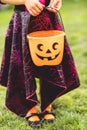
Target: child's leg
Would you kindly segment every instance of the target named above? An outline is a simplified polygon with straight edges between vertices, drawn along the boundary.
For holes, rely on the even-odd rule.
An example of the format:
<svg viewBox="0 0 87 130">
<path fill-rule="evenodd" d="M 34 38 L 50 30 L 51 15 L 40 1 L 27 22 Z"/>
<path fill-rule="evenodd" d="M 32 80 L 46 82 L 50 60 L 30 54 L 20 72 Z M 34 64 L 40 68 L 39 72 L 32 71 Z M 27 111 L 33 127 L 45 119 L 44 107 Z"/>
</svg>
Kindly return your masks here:
<svg viewBox="0 0 87 130">
<path fill-rule="evenodd" d="M 53 119 L 54 121 L 55 117 L 54 114 L 50 111 L 52 111 L 52 105 L 50 104 L 45 110 L 44 115 L 44 119 L 47 120 L 51 119 L 52 120 Z"/>
<path fill-rule="evenodd" d="M 38 112 L 37 106 L 35 106 L 27 112 L 26 118 L 28 122 L 31 127 L 36 128 L 41 127 L 41 120 L 39 115 Z"/>
<path fill-rule="evenodd" d="M 46 120 L 50 122 L 50 121 L 52 122 L 52 121 L 54 121 L 55 118 L 55 115 L 51 112 L 52 111 L 52 104 L 48 105 L 45 110 L 44 109 L 43 118 Z M 42 91 L 42 87 L 44 87 L 44 85 L 42 85 L 43 84 L 43 81 L 40 79 L 40 98 L 41 98 L 41 91 Z M 50 84 L 47 81 L 45 81 L 45 84 Z M 42 99 L 41 99 L 41 106 L 42 106 Z M 45 93 L 44 93 L 45 94 Z M 45 95 L 44 96 L 45 96 Z"/>
<path fill-rule="evenodd" d="M 37 106 L 35 106 L 27 112 L 27 116 L 31 114 L 32 114 L 36 113 L 37 115 L 38 111 Z M 36 115 L 34 115 L 30 117 L 29 120 L 32 121 L 39 121 L 40 120 L 38 116 Z"/>
</svg>

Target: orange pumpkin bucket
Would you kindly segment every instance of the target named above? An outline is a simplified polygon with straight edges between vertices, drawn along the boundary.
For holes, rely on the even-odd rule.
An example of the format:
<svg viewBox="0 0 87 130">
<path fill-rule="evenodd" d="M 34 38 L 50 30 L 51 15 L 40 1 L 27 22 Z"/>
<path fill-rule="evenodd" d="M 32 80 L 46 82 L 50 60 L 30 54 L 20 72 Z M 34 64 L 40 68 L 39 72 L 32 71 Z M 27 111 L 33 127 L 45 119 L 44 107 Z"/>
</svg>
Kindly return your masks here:
<svg viewBox="0 0 87 130">
<path fill-rule="evenodd" d="M 45 65 L 50 66 L 57 65 L 61 63 L 63 57 L 64 45 L 64 39 L 65 33 L 62 31 L 54 30 L 44 31 L 46 30 L 42 31 L 33 32 L 27 35 L 28 43 L 29 43 L 29 47 L 32 59 L 35 65 L 39 66 L 43 66 Z"/>
</svg>

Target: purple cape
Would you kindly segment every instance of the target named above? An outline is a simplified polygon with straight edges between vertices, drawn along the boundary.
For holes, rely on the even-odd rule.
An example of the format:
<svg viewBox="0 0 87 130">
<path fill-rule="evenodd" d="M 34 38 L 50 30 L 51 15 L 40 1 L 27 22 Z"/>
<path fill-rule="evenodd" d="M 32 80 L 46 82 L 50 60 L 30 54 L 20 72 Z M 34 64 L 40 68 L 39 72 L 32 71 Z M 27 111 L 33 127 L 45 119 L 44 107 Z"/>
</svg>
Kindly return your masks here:
<svg viewBox="0 0 87 130">
<path fill-rule="evenodd" d="M 79 80 L 74 61 L 68 44 L 66 39 L 65 37 L 64 46 L 64 54 L 63 59 L 61 64 L 57 66 L 48 66 L 38 67 L 33 64 L 30 54 L 28 46 L 28 44 L 26 36 L 27 33 L 39 30 L 53 30 L 51 29 L 63 30 L 61 23 L 57 15 L 49 12 L 45 9 L 41 14 L 36 17 L 30 17 L 29 13 L 23 7 L 19 8 L 21 6 L 18 6 L 15 10 L 9 25 L 6 36 L 5 42 L 5 46 L 2 61 L 0 75 L 0 84 L 7 87 L 6 102 L 6 106 L 13 112 L 20 116 L 25 116 L 28 110 L 38 103 L 38 100 L 36 92 L 36 84 L 35 79 L 36 77 L 40 79 L 40 83 L 41 103 L 41 108 L 42 112 L 43 112 L 45 108 L 57 98 L 74 89 L 78 87 L 80 83 L 79 84 Z"/>
</svg>

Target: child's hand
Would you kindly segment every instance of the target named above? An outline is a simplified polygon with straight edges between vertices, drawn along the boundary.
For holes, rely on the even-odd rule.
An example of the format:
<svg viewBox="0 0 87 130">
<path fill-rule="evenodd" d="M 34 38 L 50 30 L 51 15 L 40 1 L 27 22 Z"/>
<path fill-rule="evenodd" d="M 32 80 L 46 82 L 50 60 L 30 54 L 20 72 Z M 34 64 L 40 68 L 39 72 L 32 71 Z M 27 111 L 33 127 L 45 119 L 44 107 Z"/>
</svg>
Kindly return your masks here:
<svg viewBox="0 0 87 130">
<path fill-rule="evenodd" d="M 24 0 L 24 4 L 29 12 L 32 16 L 36 16 L 40 14 L 44 8 L 44 5 L 39 2 L 39 0 Z"/>
<path fill-rule="evenodd" d="M 48 6 L 48 10 L 51 12 L 55 12 L 54 13 L 56 12 L 61 8 L 62 4 L 62 0 L 51 0 Z"/>
</svg>

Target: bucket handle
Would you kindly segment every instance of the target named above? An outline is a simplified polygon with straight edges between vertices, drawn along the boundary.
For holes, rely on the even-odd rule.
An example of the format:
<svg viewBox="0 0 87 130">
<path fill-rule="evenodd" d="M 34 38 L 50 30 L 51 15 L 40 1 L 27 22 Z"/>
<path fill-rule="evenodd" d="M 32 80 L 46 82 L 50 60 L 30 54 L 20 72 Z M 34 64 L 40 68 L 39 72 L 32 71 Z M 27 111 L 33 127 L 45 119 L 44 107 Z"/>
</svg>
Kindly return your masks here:
<svg viewBox="0 0 87 130">
<path fill-rule="evenodd" d="M 49 8 L 56 10 L 57 11 L 56 15 L 57 13 L 60 23 L 60 24 L 64 32 L 65 32 L 63 21 L 60 13 L 59 10 L 55 9 L 57 8 L 46 6 L 44 6 L 44 10 L 47 10 Z M 30 15 L 29 19 L 28 24 L 29 22 L 30 24 L 30 19 L 31 15 Z M 29 24 L 28 25 L 27 29 L 29 26 Z M 28 30 L 27 31 L 28 33 Z"/>
<path fill-rule="evenodd" d="M 60 23 L 62 27 L 64 32 L 65 32 L 63 21 L 60 13 L 59 10 L 57 10 L 58 9 L 50 6 L 45 6 L 44 9 L 47 10 L 48 8 L 53 9 L 57 11 L 57 14 L 60 21 Z"/>
</svg>

